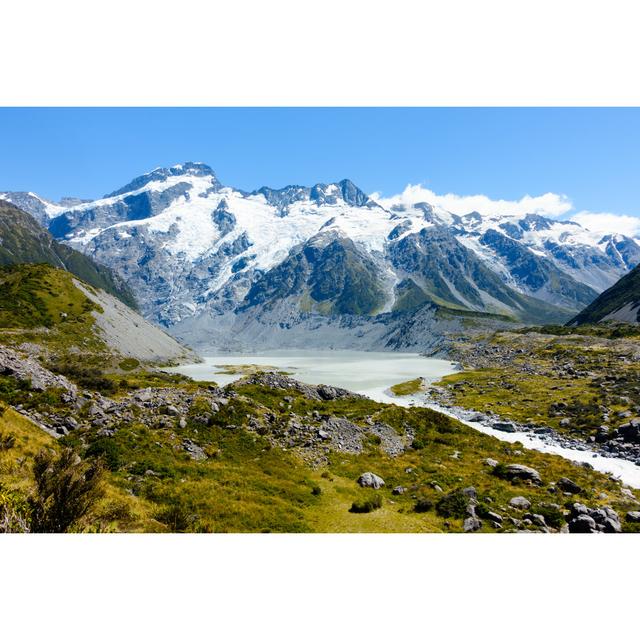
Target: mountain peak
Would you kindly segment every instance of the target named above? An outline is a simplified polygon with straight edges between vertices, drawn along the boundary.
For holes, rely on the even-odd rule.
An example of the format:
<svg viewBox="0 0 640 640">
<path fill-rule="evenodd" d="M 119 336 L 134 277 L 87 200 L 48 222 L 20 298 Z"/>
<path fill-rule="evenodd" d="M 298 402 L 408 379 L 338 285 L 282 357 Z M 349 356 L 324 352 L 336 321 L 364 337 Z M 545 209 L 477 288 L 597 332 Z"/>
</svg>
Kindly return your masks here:
<svg viewBox="0 0 640 640">
<path fill-rule="evenodd" d="M 211 177 L 212 183 L 219 186 L 220 184 L 212 168 L 201 162 L 184 162 L 167 168 L 159 167 L 134 179 L 121 188 L 104 196 L 106 198 L 113 197 L 143 188 L 147 183 L 158 181 L 165 181 L 170 177 L 178 176 L 201 177 Z"/>
<path fill-rule="evenodd" d="M 357 207 L 370 205 L 374 202 L 349 179 L 344 179 L 339 182 L 329 183 L 317 183 L 311 188 L 298 185 L 288 185 L 280 189 L 274 189 L 264 186 L 249 195 L 263 195 L 268 203 L 284 211 L 293 203 L 299 201 L 310 200 L 319 205 L 328 205 L 337 204 L 338 200 L 342 200 L 347 204 Z"/>
<path fill-rule="evenodd" d="M 351 206 L 366 206 L 371 199 L 349 179 L 344 179 L 339 182 L 327 184 L 321 183 L 316 184 L 311 190 L 310 194 L 310 198 L 320 204 L 335 204 L 339 198 Z"/>
</svg>

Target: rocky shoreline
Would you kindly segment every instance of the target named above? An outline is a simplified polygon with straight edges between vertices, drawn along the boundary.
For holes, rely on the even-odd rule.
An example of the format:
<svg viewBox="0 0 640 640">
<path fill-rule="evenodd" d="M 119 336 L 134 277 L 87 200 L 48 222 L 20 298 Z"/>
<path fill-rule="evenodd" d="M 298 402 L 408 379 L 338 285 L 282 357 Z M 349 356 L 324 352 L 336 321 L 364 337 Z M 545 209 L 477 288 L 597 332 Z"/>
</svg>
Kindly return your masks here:
<svg viewBox="0 0 640 640">
<path fill-rule="evenodd" d="M 626 424 L 608 435 L 608 439 L 596 440 L 588 442 L 563 435 L 551 427 L 543 425 L 537 425 L 505 419 L 492 412 L 485 413 L 476 410 L 466 409 L 451 403 L 451 395 L 444 389 L 432 386 L 424 396 L 426 406 L 439 410 L 465 422 L 474 423 L 487 427 L 497 432 L 508 433 L 523 433 L 537 440 L 542 444 L 555 445 L 567 450 L 587 452 L 591 453 L 595 456 L 618 459 L 630 462 L 640 467 L 640 446 L 628 441 Z M 640 427 L 640 418 L 635 425 L 633 420 L 629 425 L 635 429 Z"/>
</svg>

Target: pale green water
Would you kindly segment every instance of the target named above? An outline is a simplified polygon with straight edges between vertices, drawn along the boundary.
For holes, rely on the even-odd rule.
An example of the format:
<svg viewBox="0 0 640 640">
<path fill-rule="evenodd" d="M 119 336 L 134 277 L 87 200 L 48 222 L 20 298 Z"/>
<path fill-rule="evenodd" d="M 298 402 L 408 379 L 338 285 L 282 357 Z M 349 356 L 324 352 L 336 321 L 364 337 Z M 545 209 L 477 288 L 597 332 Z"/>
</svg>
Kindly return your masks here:
<svg viewBox="0 0 640 640">
<path fill-rule="evenodd" d="M 298 380 L 312 384 L 325 384 L 343 388 L 368 396 L 375 400 L 388 402 L 390 398 L 384 392 L 392 385 L 419 377 L 432 381 L 455 372 L 455 365 L 449 361 L 422 357 L 417 354 L 386 352 L 372 352 L 337 350 L 333 351 L 288 351 L 284 350 L 252 354 L 227 354 L 205 358 L 203 363 L 179 366 L 168 370 L 189 376 L 197 380 L 209 380 L 224 385 L 242 377 L 223 373 L 217 367 L 223 365 L 254 365 L 270 366 L 288 372 Z"/>
</svg>

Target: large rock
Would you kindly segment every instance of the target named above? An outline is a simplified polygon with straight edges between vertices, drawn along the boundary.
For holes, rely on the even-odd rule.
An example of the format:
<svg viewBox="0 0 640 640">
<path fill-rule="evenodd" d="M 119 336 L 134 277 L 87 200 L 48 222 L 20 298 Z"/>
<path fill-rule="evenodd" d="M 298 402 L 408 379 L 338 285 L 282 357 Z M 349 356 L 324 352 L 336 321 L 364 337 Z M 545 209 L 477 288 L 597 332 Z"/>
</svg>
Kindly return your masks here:
<svg viewBox="0 0 640 640">
<path fill-rule="evenodd" d="M 298 391 L 307 398 L 315 400 L 332 400 L 346 398 L 363 399 L 364 396 L 336 387 L 325 385 L 314 385 L 302 383 L 287 375 L 274 372 L 260 372 L 247 376 L 234 383 L 237 386 L 248 385 L 259 385 L 276 389 Z"/>
<path fill-rule="evenodd" d="M 573 494 L 577 494 L 581 492 L 582 488 L 576 483 L 570 479 L 565 477 L 563 477 L 558 480 L 557 485 L 562 491 Z"/>
<path fill-rule="evenodd" d="M 494 422 L 491 426 L 495 429 L 504 432 L 512 433 L 517 431 L 516 427 L 513 423 L 509 422 Z"/>
<path fill-rule="evenodd" d="M 358 479 L 358 484 L 362 487 L 366 487 L 376 489 L 376 490 L 380 488 L 386 484 L 383 479 L 377 475 L 371 472 L 364 472 Z"/>
<path fill-rule="evenodd" d="M 512 507 L 518 509 L 525 510 L 530 508 L 531 504 L 529 500 L 522 496 L 517 496 L 510 499 L 509 504 Z"/>
<path fill-rule="evenodd" d="M 541 484 L 541 478 L 538 471 L 528 466 L 517 464 L 510 464 L 505 467 L 502 475 L 509 480 L 521 480 L 537 484 Z"/>
<path fill-rule="evenodd" d="M 482 524 L 481 520 L 474 516 L 472 516 L 465 519 L 463 523 L 463 528 L 464 532 L 473 532 L 478 530 L 481 528 Z"/>
<path fill-rule="evenodd" d="M 570 533 L 596 533 L 598 530 L 595 520 L 586 514 L 581 514 L 569 521 L 569 529 Z"/>
<path fill-rule="evenodd" d="M 610 507 L 607 506 L 595 509 L 590 508 L 583 504 L 579 503 L 574 503 L 571 508 L 571 512 L 568 527 L 570 533 L 596 533 L 600 532 L 609 533 L 621 533 L 621 524 L 617 512 Z"/>
<path fill-rule="evenodd" d="M 627 512 L 626 517 L 627 522 L 634 523 L 640 523 L 640 511 L 629 511 L 631 512 Z"/>
</svg>

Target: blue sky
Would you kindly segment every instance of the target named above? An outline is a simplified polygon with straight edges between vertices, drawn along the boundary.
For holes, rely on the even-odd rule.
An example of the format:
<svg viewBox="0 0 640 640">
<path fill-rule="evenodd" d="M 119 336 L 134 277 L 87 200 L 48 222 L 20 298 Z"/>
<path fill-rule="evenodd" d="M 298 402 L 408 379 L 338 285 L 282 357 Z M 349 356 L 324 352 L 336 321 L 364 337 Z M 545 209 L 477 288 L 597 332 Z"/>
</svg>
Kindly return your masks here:
<svg viewBox="0 0 640 640">
<path fill-rule="evenodd" d="M 202 161 L 212 166 L 223 183 L 245 189 L 334 181 L 347 176 L 368 193 L 378 192 L 387 197 L 402 192 L 408 184 L 420 184 L 435 194 L 485 195 L 490 199 L 520 200 L 524 195 L 538 196 L 546 193 L 563 194 L 570 200 L 549 213 L 568 217 L 583 211 L 640 216 L 640 109 L 530 108 L 264 108 L 1 108 L 0 113 L 0 190 L 30 190 L 55 200 L 67 195 L 96 199 L 157 166 L 166 166 L 187 160 Z"/>
</svg>

